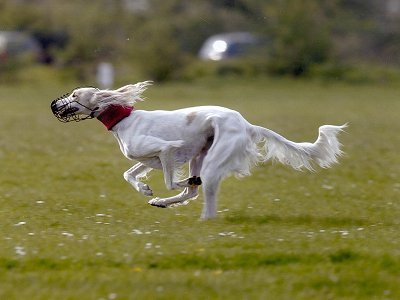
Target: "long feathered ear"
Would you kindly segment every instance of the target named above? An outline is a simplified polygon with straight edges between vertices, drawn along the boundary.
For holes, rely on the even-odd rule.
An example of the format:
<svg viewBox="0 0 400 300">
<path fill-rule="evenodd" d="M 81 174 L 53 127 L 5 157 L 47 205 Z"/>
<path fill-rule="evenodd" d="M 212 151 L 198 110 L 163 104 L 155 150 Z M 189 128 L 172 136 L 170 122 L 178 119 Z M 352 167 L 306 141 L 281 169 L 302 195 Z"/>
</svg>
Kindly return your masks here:
<svg viewBox="0 0 400 300">
<path fill-rule="evenodd" d="M 127 96 L 131 96 L 132 97 L 134 102 L 139 101 L 143 101 L 145 100 L 141 97 L 143 92 L 147 89 L 148 86 L 152 84 L 152 81 L 143 81 L 145 82 L 140 82 L 133 85 L 131 84 L 121 87 L 115 91 L 123 94 Z"/>
<path fill-rule="evenodd" d="M 144 101 L 142 94 L 152 82 L 150 81 L 146 81 L 144 82 L 140 82 L 136 84 L 132 85 L 132 84 L 124 86 L 118 89 L 114 90 L 100 90 L 96 92 L 96 97 L 98 102 L 101 109 L 113 104 L 117 105 L 128 106 L 132 106 L 138 101 Z"/>
<path fill-rule="evenodd" d="M 113 102 L 115 98 L 117 95 L 115 91 L 109 90 L 97 90 L 94 94 L 91 100 L 91 101 L 100 105 L 100 106 L 109 104 L 109 103 Z"/>
</svg>

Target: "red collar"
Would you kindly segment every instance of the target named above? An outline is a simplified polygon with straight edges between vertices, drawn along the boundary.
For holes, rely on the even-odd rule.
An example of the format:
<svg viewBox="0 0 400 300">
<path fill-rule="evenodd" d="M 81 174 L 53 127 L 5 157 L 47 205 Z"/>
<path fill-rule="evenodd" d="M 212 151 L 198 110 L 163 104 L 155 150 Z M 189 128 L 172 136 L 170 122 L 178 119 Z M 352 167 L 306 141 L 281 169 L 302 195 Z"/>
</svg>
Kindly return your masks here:
<svg viewBox="0 0 400 300">
<path fill-rule="evenodd" d="M 97 119 L 103 123 L 106 127 L 109 131 L 110 130 L 123 119 L 129 116 L 134 109 L 133 107 L 117 105 L 111 105 L 108 107 L 102 112 L 98 115 Z"/>
</svg>

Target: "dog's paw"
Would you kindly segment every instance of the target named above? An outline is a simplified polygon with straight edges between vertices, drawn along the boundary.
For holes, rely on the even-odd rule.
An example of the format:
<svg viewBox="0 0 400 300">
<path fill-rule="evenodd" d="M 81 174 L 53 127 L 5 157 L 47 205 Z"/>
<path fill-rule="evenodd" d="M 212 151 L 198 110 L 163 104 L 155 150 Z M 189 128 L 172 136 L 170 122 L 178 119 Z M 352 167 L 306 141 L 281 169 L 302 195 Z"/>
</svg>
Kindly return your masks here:
<svg viewBox="0 0 400 300">
<path fill-rule="evenodd" d="M 179 182 L 175 183 L 175 186 L 178 188 L 192 187 L 199 186 L 202 184 L 201 178 L 196 176 L 194 176 L 189 178 L 188 178 Z"/>
<path fill-rule="evenodd" d="M 194 176 L 190 178 L 188 178 L 188 182 L 189 186 L 200 186 L 202 183 L 202 181 L 200 177 Z"/>
<path fill-rule="evenodd" d="M 153 196 L 153 192 L 150 187 L 146 184 L 142 183 L 140 183 L 139 182 L 138 187 L 139 192 L 146 196 Z"/>
<path fill-rule="evenodd" d="M 162 208 L 166 208 L 167 206 L 161 199 L 157 197 L 158 198 L 150 199 L 152 200 L 148 201 L 148 205 L 149 203 L 150 205 Z"/>
</svg>

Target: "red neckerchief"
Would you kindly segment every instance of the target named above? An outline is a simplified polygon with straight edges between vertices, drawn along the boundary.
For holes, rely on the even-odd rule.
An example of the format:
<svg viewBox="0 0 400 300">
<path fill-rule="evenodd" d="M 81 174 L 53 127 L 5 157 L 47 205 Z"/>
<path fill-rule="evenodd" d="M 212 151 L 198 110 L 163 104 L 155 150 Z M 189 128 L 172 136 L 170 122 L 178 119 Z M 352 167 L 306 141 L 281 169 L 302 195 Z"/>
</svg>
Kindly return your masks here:
<svg viewBox="0 0 400 300">
<path fill-rule="evenodd" d="M 108 130 L 110 130 L 117 124 L 122 120 L 130 115 L 134 108 L 129 106 L 113 105 L 109 105 L 104 111 L 100 113 L 97 119 L 103 123 Z"/>
</svg>

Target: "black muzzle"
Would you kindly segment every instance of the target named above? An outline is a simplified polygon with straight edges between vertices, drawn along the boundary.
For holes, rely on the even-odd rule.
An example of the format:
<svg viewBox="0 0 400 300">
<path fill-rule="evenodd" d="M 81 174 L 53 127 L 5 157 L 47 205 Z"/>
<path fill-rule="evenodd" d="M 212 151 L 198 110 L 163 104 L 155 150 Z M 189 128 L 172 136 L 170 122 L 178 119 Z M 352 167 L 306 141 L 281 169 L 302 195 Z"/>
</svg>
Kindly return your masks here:
<svg viewBox="0 0 400 300">
<path fill-rule="evenodd" d="M 70 92 L 56 99 L 51 102 L 51 109 L 54 115 L 59 121 L 64 122 L 69 122 L 74 121 L 78 122 L 83 120 L 90 119 L 94 118 L 95 113 L 98 108 L 96 108 L 93 110 L 80 103 L 77 101 L 69 101 L 68 99 Z M 72 107 L 72 103 L 75 103 L 87 109 L 90 113 L 89 115 L 83 114 L 76 114 L 80 110 L 76 107 Z"/>
</svg>

